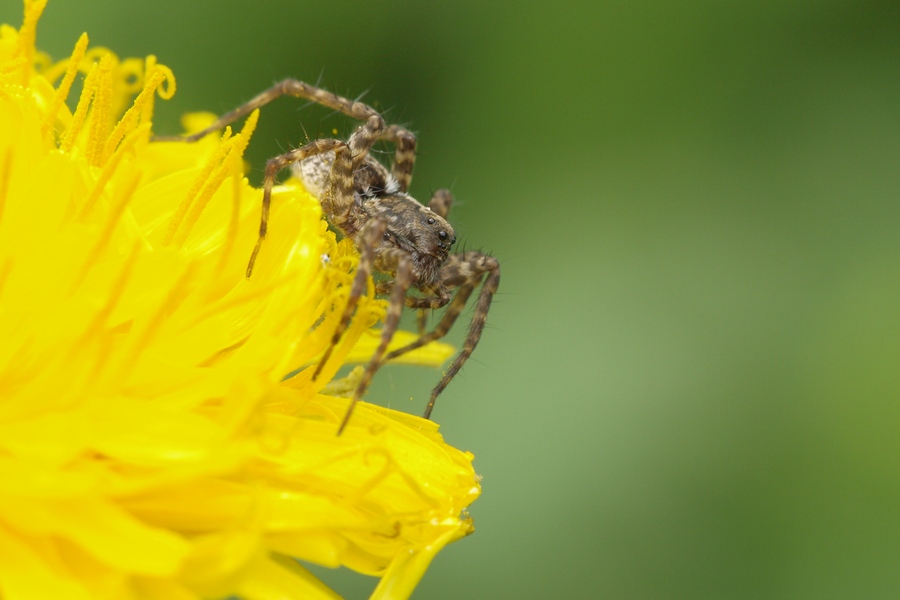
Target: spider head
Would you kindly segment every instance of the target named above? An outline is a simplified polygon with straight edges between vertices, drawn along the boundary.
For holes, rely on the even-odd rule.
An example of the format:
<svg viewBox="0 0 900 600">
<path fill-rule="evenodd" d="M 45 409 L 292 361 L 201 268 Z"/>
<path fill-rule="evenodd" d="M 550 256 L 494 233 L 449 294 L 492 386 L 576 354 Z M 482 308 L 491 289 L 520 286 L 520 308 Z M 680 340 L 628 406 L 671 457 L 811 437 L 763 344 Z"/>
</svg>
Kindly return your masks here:
<svg viewBox="0 0 900 600">
<path fill-rule="evenodd" d="M 456 241 L 455 233 L 451 225 L 442 217 L 432 212 L 429 208 L 424 208 L 422 231 L 419 236 L 418 241 L 421 246 L 427 248 L 429 254 L 446 258 L 451 248 Z"/>
<path fill-rule="evenodd" d="M 442 217 L 429 208 L 422 205 L 406 193 L 397 193 L 392 195 L 366 201 L 368 213 L 381 219 L 386 223 L 386 229 L 379 249 L 380 253 L 389 248 L 397 248 L 408 253 L 413 263 L 417 281 L 421 284 L 434 282 L 456 239 L 452 226 Z"/>
</svg>

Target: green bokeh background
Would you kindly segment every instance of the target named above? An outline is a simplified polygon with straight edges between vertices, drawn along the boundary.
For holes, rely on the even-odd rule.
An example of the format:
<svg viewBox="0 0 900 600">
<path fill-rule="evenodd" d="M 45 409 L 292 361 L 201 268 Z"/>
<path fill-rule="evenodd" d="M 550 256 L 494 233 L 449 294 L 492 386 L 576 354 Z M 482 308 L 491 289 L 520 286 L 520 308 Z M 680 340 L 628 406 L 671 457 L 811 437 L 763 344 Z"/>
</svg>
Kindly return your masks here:
<svg viewBox="0 0 900 600">
<path fill-rule="evenodd" d="M 292 75 L 371 102 L 420 134 L 420 151 L 412 192 L 421 197 L 449 185 L 458 199 L 451 217 L 466 246 L 489 250 L 502 260 L 503 280 L 480 348 L 438 403 L 435 414 L 449 443 L 474 452 L 485 492 L 472 508 L 478 532 L 439 554 L 414 598 L 827 599 L 900 597 L 900 80 L 900 3 L 847 1 L 671 2 L 440 2 L 161 0 L 150 2 L 52 0 L 39 27 L 38 44 L 57 57 L 68 54 L 82 30 L 124 57 L 156 53 L 179 77 L 176 98 L 158 110 L 160 131 L 176 132 L 179 113 L 194 110 L 227 111 L 279 79 Z M 347 120 L 285 99 L 264 110 L 250 153 L 257 182 L 264 159 L 321 132 L 352 130 Z M 420 413 L 438 372 L 396 366 L 382 373 L 372 397 L 401 410 Z M 371 577 L 317 570 L 347 598 L 364 598 L 375 584 Z M 1 0 L 0 21 L 21 23 L 20 2 Z"/>
</svg>

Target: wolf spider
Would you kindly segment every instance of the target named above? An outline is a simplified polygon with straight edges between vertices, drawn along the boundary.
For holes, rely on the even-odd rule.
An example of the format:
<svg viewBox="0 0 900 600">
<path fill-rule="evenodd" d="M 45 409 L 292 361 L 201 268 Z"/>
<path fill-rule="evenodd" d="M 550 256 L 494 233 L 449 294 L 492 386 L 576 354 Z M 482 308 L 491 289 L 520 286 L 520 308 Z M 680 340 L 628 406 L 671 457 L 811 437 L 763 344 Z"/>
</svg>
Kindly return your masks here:
<svg viewBox="0 0 900 600">
<path fill-rule="evenodd" d="M 423 417 L 429 419 L 436 400 L 470 356 L 479 342 L 492 299 L 501 279 L 498 260 L 478 251 L 450 253 L 456 235 L 446 219 L 453 200 L 449 190 L 437 190 L 425 207 L 407 193 L 415 160 L 416 139 L 413 133 L 399 125 L 387 125 L 381 115 L 367 104 L 349 100 L 295 79 L 285 79 L 223 116 L 208 128 L 187 137 L 159 137 L 155 140 L 193 142 L 230 124 L 285 94 L 309 100 L 364 122 L 347 140 L 319 139 L 266 161 L 259 237 L 245 273 L 249 278 L 266 234 L 273 185 L 277 174 L 289 165 L 310 192 L 320 200 L 324 214 L 333 227 L 354 240 L 361 256 L 347 302 L 328 348 L 314 371 L 313 380 L 318 376 L 348 326 L 373 270 L 389 275 L 390 279 L 377 283 L 376 292 L 390 297 L 379 345 L 360 380 L 338 432 L 343 431 L 353 411 L 378 369 L 386 362 L 445 336 L 459 317 L 473 291 L 484 280 L 463 348 L 432 391 Z M 385 352 L 397 329 L 403 306 L 420 310 L 419 339 L 390 353 Z M 397 145 L 390 172 L 370 154 L 373 145 L 380 139 Z M 449 306 L 433 331 L 425 332 L 423 311 Z M 418 289 L 422 295 L 409 295 L 411 289 Z"/>
</svg>

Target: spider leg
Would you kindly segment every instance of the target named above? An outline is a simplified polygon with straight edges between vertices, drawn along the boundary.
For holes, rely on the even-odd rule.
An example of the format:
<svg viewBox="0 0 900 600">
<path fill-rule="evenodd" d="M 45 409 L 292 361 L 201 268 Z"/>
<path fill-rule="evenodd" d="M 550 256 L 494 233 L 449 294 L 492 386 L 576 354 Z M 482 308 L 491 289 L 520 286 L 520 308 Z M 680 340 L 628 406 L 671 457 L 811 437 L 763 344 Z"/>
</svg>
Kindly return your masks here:
<svg viewBox="0 0 900 600">
<path fill-rule="evenodd" d="M 446 189 L 438 189 L 433 195 L 429 202 L 428 207 L 434 212 L 443 218 L 447 218 L 450 209 L 453 201 L 452 195 L 450 191 Z"/>
<path fill-rule="evenodd" d="M 465 284 L 458 289 L 456 294 L 451 296 L 448 292 L 445 299 L 437 296 L 425 298 L 407 298 L 407 306 L 411 300 L 416 301 L 414 308 L 418 308 L 423 311 L 427 308 L 435 309 L 447 304 L 452 297 L 452 302 L 433 331 L 423 334 L 415 341 L 391 352 L 384 357 L 385 363 L 402 355 L 426 345 L 445 336 L 455 323 L 464 308 L 467 301 L 477 284 L 477 281 Z"/>
<path fill-rule="evenodd" d="M 392 249 L 379 254 L 379 268 L 387 268 L 395 271 L 395 275 L 387 313 L 381 333 L 381 341 L 376 351 L 372 356 L 354 394 L 347 412 L 338 430 L 338 436 L 342 432 L 349 420 L 356 404 L 364 394 L 376 372 L 383 363 L 382 359 L 389 344 L 396 332 L 404 306 L 404 301 L 407 292 L 412 282 L 412 263 L 407 252 L 397 249 Z"/>
<path fill-rule="evenodd" d="M 427 309 L 436 310 L 446 305 L 452 299 L 452 294 L 445 288 L 439 288 L 434 295 L 424 296 L 406 296 L 405 301 L 405 305 L 410 308 L 418 310 L 423 310 Z M 376 294 L 381 295 L 390 295 L 393 288 L 393 280 L 388 281 L 382 281 L 376 284 Z"/>
<path fill-rule="evenodd" d="M 444 218 L 447 218 L 453 200 L 452 195 L 448 189 L 439 189 L 433 195 L 427 206 L 435 213 Z M 413 308 L 417 308 L 417 327 L 420 338 L 426 336 L 427 320 L 426 306 L 422 306 L 422 301 L 427 300 L 424 298 L 407 297 L 407 305 Z M 450 299 L 449 295 L 444 295 L 434 298 L 440 301 L 436 304 L 430 297 L 427 307 L 433 310 L 441 307 L 447 304 Z"/>
<path fill-rule="evenodd" d="M 408 130 L 398 125 L 390 125 L 382 135 L 382 139 L 396 143 L 396 149 L 391 168 L 391 173 L 398 183 L 400 192 L 407 192 L 411 181 L 416 155 L 417 140 L 414 134 Z"/>
<path fill-rule="evenodd" d="M 440 280 L 443 285 L 452 288 L 458 288 L 441 320 L 434 330 L 422 336 L 415 341 L 384 356 L 383 363 L 391 360 L 443 337 L 448 333 L 461 314 L 469 298 L 487 273 L 477 301 L 474 314 L 464 343 L 464 347 L 434 389 L 424 414 L 424 418 L 429 418 L 437 398 L 468 359 L 479 342 L 493 297 L 499 285 L 500 277 L 499 262 L 494 258 L 478 252 L 471 251 L 463 254 L 451 255 L 442 270 Z M 407 297 L 406 304 L 414 308 L 438 308 L 446 304 L 450 296 L 446 295 L 421 298 Z"/>
<path fill-rule="evenodd" d="M 256 259 L 267 232 L 272 190 L 277 172 L 296 161 L 327 152 L 336 152 L 335 165 L 347 162 L 347 144 L 341 140 L 329 139 L 320 139 L 271 159 L 266 164 L 264 180 L 259 236 L 250 258 L 246 272 L 247 278 L 251 276 Z M 348 185 L 346 180 L 333 180 L 333 185 L 342 187 L 338 193 L 349 194 L 352 202 L 352 178 Z M 339 161 L 337 157 L 344 157 Z"/>
<path fill-rule="evenodd" d="M 453 296 L 446 287 L 438 289 L 436 295 L 419 297 L 413 296 L 408 296 L 406 300 L 406 305 L 411 308 L 418 310 L 426 310 L 424 309 L 436 310 L 448 304 Z"/>
<path fill-rule="evenodd" d="M 154 136 L 152 141 L 172 141 L 195 142 L 210 134 L 219 130 L 250 114 L 254 110 L 286 95 L 308 100 L 340 112 L 358 120 L 366 121 L 373 117 L 382 118 L 375 109 L 364 103 L 350 100 L 304 82 L 290 78 L 279 82 L 244 104 L 223 115 L 210 126 L 189 136 Z M 407 191 L 410 182 L 415 159 L 416 137 L 412 132 L 400 126 L 394 125 L 385 128 L 382 119 L 382 126 L 377 137 L 396 144 L 397 147 L 392 166 L 392 173 L 400 185 L 401 191 Z"/>
<path fill-rule="evenodd" d="M 320 360 L 311 379 L 316 380 L 349 325 L 359 300 L 365 293 L 367 286 L 367 281 L 371 274 L 375 259 L 375 249 L 378 245 L 384 233 L 386 225 L 381 219 L 372 219 L 365 225 L 356 242 L 360 252 L 359 261 L 347 302 L 339 322 L 332 335 L 331 341 L 323 356 Z"/>
<path fill-rule="evenodd" d="M 500 263 L 493 257 L 477 252 L 465 252 L 460 262 L 452 263 L 445 268 L 443 273 L 446 277 L 445 283 L 450 286 L 464 282 L 457 295 L 461 295 L 466 286 L 476 287 L 483 274 L 487 273 L 476 303 L 473 317 L 466 336 L 463 349 L 432 391 L 430 400 L 423 415 L 428 420 L 437 398 L 469 358 L 480 340 L 492 299 L 498 288 L 500 280 Z M 448 309 L 448 314 L 455 310 L 455 301 Z M 463 310 L 459 305 L 458 310 Z"/>
<path fill-rule="evenodd" d="M 450 292 L 445 288 L 439 288 L 436 293 L 438 295 L 422 296 L 423 297 L 406 295 L 405 302 L 406 306 L 417 311 L 417 327 L 420 337 L 426 335 L 427 316 L 427 310 L 435 310 L 444 306 L 451 300 L 452 296 Z M 383 281 L 376 284 L 376 294 L 381 295 L 389 295 L 393 287 L 393 281 Z"/>
<path fill-rule="evenodd" d="M 292 78 L 288 78 L 277 83 L 244 104 L 223 115 L 207 128 L 188 136 L 154 136 L 154 141 L 177 141 L 194 142 L 248 115 L 253 111 L 266 105 L 282 96 L 287 95 L 305 99 L 343 113 L 353 118 L 364 121 L 374 115 L 378 115 L 377 111 L 364 103 L 350 100 L 337 95 L 320 88 Z"/>
<path fill-rule="evenodd" d="M 417 328 L 420 338 L 426 334 L 427 322 L 427 314 L 425 309 L 417 309 Z"/>
<path fill-rule="evenodd" d="M 354 200 L 353 181 L 353 172 L 356 165 L 364 159 L 368 151 L 377 139 L 384 123 L 379 115 L 375 114 L 357 129 L 347 142 L 331 139 L 321 139 L 271 159 L 267 163 L 265 171 L 261 220 L 258 240 L 251 255 L 246 274 L 250 277 L 259 251 L 266 235 L 272 188 L 277 174 L 280 170 L 298 161 L 329 152 L 334 152 L 334 158 L 329 179 L 329 190 L 321 201 L 324 210 L 334 225 L 343 230 L 351 215 Z"/>
</svg>

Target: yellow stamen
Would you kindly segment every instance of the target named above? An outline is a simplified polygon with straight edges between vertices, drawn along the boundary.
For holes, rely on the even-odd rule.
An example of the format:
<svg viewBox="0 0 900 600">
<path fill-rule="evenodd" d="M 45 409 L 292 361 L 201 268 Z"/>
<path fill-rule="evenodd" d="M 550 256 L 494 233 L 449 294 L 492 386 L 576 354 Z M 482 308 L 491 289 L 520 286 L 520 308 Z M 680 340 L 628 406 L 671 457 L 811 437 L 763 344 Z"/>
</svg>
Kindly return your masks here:
<svg viewBox="0 0 900 600">
<path fill-rule="evenodd" d="M 98 64 L 92 64 L 84 82 L 82 91 L 71 122 L 67 128 L 60 144 L 60 150 L 66 153 L 70 152 L 83 125 L 97 87 L 97 80 Z"/>
<path fill-rule="evenodd" d="M 83 219 L 92 211 L 98 199 L 102 193 L 118 167 L 123 157 L 128 151 L 132 149 L 136 141 L 142 137 L 145 137 L 149 132 L 150 125 L 146 124 L 141 126 L 131 133 L 120 146 L 109 161 L 106 162 L 101 170 L 93 187 L 85 200 L 85 202 L 80 211 L 80 217 Z"/>
<path fill-rule="evenodd" d="M 167 101 L 173 97 L 177 89 L 176 82 L 176 78 L 170 68 L 162 64 L 156 64 L 156 69 L 161 70 L 165 76 L 165 85 L 159 87 L 157 92 L 160 98 Z"/>
<path fill-rule="evenodd" d="M 25 62 L 20 72 L 21 79 L 20 80 L 23 87 L 28 85 L 32 72 L 32 66 L 34 59 L 35 51 L 36 29 L 37 23 L 47 3 L 47 0 L 26 0 L 23 24 L 19 30 L 18 46 L 13 56 L 23 58 Z"/>
<path fill-rule="evenodd" d="M 115 123 L 115 117 L 124 113 L 131 103 L 131 96 L 138 92 L 143 88 L 145 81 L 145 75 L 143 71 L 143 61 L 135 58 L 113 61 L 113 67 L 111 71 L 111 93 L 110 117 L 109 126 L 112 127 Z"/>
<path fill-rule="evenodd" d="M 231 141 L 231 127 L 226 127 L 221 138 L 219 146 L 214 154 L 209 158 L 189 189 L 187 193 L 172 216 L 162 244 L 164 246 L 171 244 L 176 234 L 181 226 L 192 203 L 216 167 L 228 153 L 233 145 Z"/>
<path fill-rule="evenodd" d="M 218 190 L 230 171 L 231 162 L 229 158 L 233 156 L 241 157 L 257 124 L 259 113 L 258 108 L 247 118 L 243 130 L 231 139 L 232 147 L 212 174 L 195 200 L 191 204 L 190 210 L 185 218 L 175 241 L 176 246 L 180 247 L 188 236 L 212 197 Z"/>
<path fill-rule="evenodd" d="M 16 57 L 0 67 L 0 76 L 6 79 L 18 72 L 21 67 L 27 63 L 27 59 L 23 57 Z"/>
<path fill-rule="evenodd" d="M 148 55 L 145 61 L 145 73 L 149 73 L 162 72 L 165 78 L 164 83 L 156 90 L 159 97 L 165 100 L 169 99 L 174 95 L 176 88 L 176 81 L 173 72 L 167 66 L 157 63 L 155 55 Z M 144 108 L 141 112 L 140 123 L 151 122 L 153 117 L 155 96 L 151 95 L 146 100 Z"/>
<path fill-rule="evenodd" d="M 94 166 L 101 166 L 104 147 L 105 142 L 109 135 L 110 119 L 112 104 L 112 71 L 114 65 L 112 55 L 107 53 L 100 61 L 97 76 L 96 90 L 92 104 L 90 132 L 86 150 L 86 155 L 90 164 Z"/>
<path fill-rule="evenodd" d="M 228 174 L 228 158 L 234 150 L 234 144 L 232 144 L 222 162 L 218 164 L 211 175 L 204 184 L 200 192 L 191 204 L 190 208 L 175 238 L 174 243 L 176 247 L 181 248 L 192 230 L 198 219 L 212 197 L 218 190 Z"/>
<path fill-rule="evenodd" d="M 34 73 L 46 77 L 46 72 L 53 64 L 52 58 L 48 53 L 41 51 L 36 51 L 34 55 L 33 61 Z"/>
<path fill-rule="evenodd" d="M 125 113 L 119 121 L 107 140 L 100 160 L 101 164 L 105 162 L 114 151 L 116 146 L 125 135 L 133 130 L 141 111 L 145 106 L 148 101 L 153 95 L 156 89 L 165 78 L 165 74 L 160 71 L 156 71 L 150 78 L 139 95 L 135 99 L 133 104 Z"/>
<path fill-rule="evenodd" d="M 83 33 L 76 44 L 73 52 L 66 66 L 65 75 L 56 92 L 47 111 L 44 122 L 42 126 L 42 135 L 46 136 L 49 132 L 55 121 L 59 109 L 67 97 L 78 71 L 80 61 L 82 60 L 87 49 L 88 43 L 88 37 L 86 33 Z"/>
<path fill-rule="evenodd" d="M 128 96 L 139 92 L 145 87 L 146 76 L 151 73 L 144 71 L 145 61 L 137 58 L 127 58 L 118 65 L 117 74 L 119 81 L 116 85 L 120 86 L 119 93 L 123 96 Z"/>
<path fill-rule="evenodd" d="M 243 143 L 241 153 L 233 153 L 230 157 L 230 165 L 232 185 L 232 206 L 228 225 L 216 268 L 213 271 L 213 277 L 224 277 L 225 270 L 237 240 L 240 214 L 241 194 L 243 179 L 243 164 L 242 155 L 247 143 Z M 218 292 L 215 280 L 210 287 L 210 299 Z M 247 131 L 247 142 L 253 131 Z"/>
<path fill-rule="evenodd" d="M 89 69 L 90 65 L 100 62 L 105 56 L 109 55 L 115 65 L 119 63 L 119 59 L 116 53 L 105 47 L 101 46 L 96 46 L 89 49 L 86 54 L 84 59 L 81 64 L 82 71 Z"/>
</svg>

